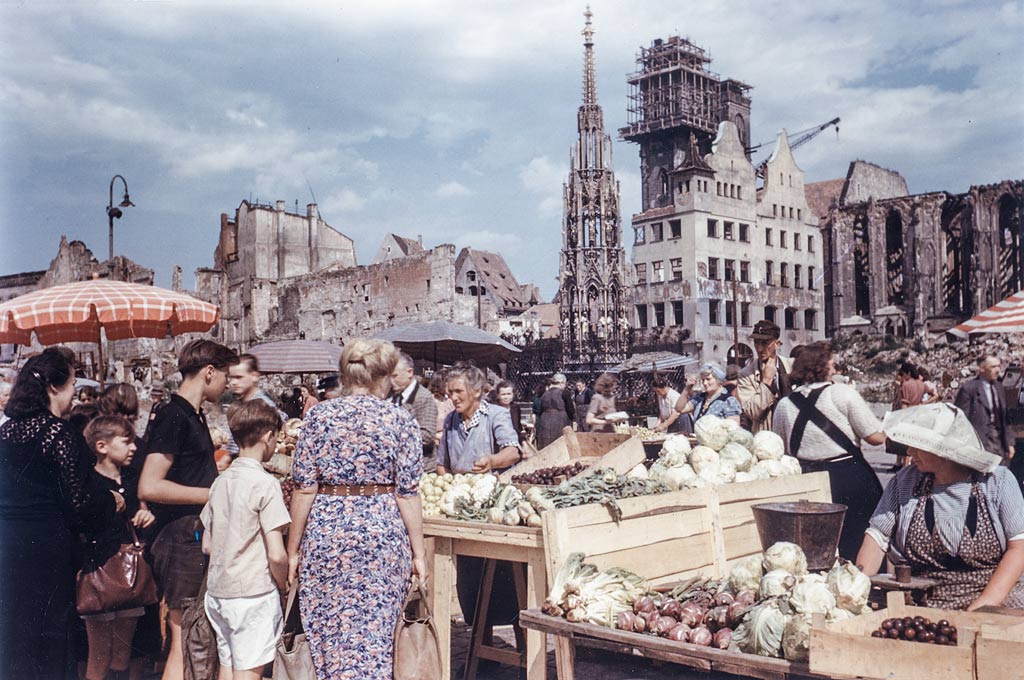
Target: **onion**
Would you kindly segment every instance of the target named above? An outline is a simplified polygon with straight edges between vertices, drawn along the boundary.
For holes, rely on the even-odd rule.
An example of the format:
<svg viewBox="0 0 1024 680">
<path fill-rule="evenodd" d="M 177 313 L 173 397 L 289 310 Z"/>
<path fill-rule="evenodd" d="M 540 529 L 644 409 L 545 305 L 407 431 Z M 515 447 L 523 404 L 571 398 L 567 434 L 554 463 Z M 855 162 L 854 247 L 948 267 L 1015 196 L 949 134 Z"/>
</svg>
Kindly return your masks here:
<svg viewBox="0 0 1024 680">
<path fill-rule="evenodd" d="M 659 616 L 658 618 L 650 628 L 653 633 L 660 636 L 667 636 L 668 632 L 679 624 L 675 619 L 667 616 Z"/>
<path fill-rule="evenodd" d="M 710 646 L 713 641 L 713 636 L 709 629 L 703 626 L 692 629 L 689 635 L 689 639 L 690 643 L 701 646 Z"/>
<path fill-rule="evenodd" d="M 728 606 L 726 621 L 727 625 L 731 628 L 736 627 L 742 620 L 749 606 L 739 602 L 735 602 Z"/>
<path fill-rule="evenodd" d="M 637 617 L 633 612 L 627 611 L 618 613 L 616 620 L 616 628 L 623 630 L 632 631 L 634 628 L 634 624 Z"/>
<path fill-rule="evenodd" d="M 634 601 L 634 611 L 639 614 L 640 613 L 655 611 L 657 608 L 653 599 L 648 596 L 641 596 Z"/>
<path fill-rule="evenodd" d="M 756 594 L 750 590 L 742 590 L 735 596 L 735 602 L 744 604 L 751 607 L 756 601 Z"/>
<path fill-rule="evenodd" d="M 713 643 L 716 648 L 724 650 L 728 648 L 731 641 L 732 633 L 732 629 L 728 628 L 720 628 L 714 635 Z"/>
<path fill-rule="evenodd" d="M 692 609 L 681 609 L 679 615 L 679 621 L 691 627 L 698 625 L 700 618 Z"/>
<path fill-rule="evenodd" d="M 633 631 L 637 633 L 643 633 L 646 631 L 647 625 L 646 619 L 642 616 L 636 616 L 633 622 Z"/>
<path fill-rule="evenodd" d="M 664 616 L 668 616 L 678 620 L 681 610 L 681 605 L 677 600 L 669 599 L 660 607 L 660 613 Z"/>
<path fill-rule="evenodd" d="M 714 601 L 715 605 L 721 606 L 726 605 L 732 604 L 735 600 L 734 596 L 730 592 L 722 591 L 715 596 Z"/>
<path fill-rule="evenodd" d="M 681 623 L 673 627 L 669 632 L 667 636 L 670 640 L 682 642 L 686 642 L 689 637 L 690 627 Z"/>
</svg>

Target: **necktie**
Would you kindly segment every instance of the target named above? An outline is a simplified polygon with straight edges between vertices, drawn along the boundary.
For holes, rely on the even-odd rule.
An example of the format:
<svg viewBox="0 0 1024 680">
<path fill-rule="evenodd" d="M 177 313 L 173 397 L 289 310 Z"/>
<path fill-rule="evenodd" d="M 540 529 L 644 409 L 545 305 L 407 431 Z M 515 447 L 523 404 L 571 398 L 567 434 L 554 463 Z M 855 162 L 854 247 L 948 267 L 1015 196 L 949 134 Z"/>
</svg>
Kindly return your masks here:
<svg viewBox="0 0 1024 680">
<path fill-rule="evenodd" d="M 402 404 L 402 395 L 403 394 L 399 393 L 392 398 L 393 404 L 401 406 Z"/>
</svg>

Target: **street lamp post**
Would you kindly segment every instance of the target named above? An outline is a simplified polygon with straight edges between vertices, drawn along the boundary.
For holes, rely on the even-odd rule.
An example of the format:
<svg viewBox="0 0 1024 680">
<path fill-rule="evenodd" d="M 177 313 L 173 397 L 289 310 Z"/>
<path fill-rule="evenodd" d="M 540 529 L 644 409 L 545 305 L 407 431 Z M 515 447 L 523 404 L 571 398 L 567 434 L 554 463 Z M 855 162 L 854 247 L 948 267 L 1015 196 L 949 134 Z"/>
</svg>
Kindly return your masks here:
<svg viewBox="0 0 1024 680">
<path fill-rule="evenodd" d="M 109 198 L 107 210 L 109 231 L 109 260 L 110 278 L 113 279 L 115 270 L 114 257 L 114 220 L 122 217 L 122 208 L 135 206 L 130 200 L 126 181 L 124 177 L 118 174 L 111 179 L 109 191 Z M 122 201 L 115 207 L 113 203 L 113 190 L 116 179 L 120 179 L 124 186 L 124 196 Z"/>
</svg>

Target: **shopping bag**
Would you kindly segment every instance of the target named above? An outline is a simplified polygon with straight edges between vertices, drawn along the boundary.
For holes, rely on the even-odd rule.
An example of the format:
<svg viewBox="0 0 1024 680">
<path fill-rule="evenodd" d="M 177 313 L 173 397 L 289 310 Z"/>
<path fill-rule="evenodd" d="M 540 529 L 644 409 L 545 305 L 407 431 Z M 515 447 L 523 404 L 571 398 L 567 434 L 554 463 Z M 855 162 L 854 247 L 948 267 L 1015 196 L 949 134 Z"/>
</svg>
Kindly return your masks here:
<svg viewBox="0 0 1024 680">
<path fill-rule="evenodd" d="M 76 609 L 79 614 L 90 615 L 151 605 L 158 602 L 157 587 L 150 567 L 144 557 L 144 547 L 130 522 L 127 522 L 132 542 L 121 545 L 117 552 L 100 565 L 92 565 L 78 573 L 76 583 Z"/>
<path fill-rule="evenodd" d="M 183 662 L 183 680 L 217 680 L 220 667 L 215 633 L 205 611 L 205 598 L 207 590 L 207 580 L 205 575 L 197 597 L 182 599 L 182 621 L 181 626 Z"/>
<path fill-rule="evenodd" d="M 284 628 L 276 646 L 272 676 L 273 680 L 317 680 L 310 651 L 302 626 L 298 598 L 298 585 L 296 580 L 290 587 L 286 608 Z"/>
<path fill-rule="evenodd" d="M 417 580 L 410 587 L 395 631 L 394 642 L 394 680 L 441 680 L 441 653 L 438 635 L 434 625 L 425 590 L 422 581 Z M 414 603 L 421 608 L 423 615 L 410 617 L 409 610 Z"/>
</svg>

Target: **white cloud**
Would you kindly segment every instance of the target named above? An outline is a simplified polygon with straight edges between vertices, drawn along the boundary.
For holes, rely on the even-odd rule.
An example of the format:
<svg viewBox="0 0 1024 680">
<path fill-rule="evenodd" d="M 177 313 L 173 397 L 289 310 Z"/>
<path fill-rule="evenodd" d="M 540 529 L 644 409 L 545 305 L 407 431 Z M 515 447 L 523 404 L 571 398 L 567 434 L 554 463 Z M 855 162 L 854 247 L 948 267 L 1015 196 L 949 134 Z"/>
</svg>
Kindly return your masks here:
<svg viewBox="0 0 1024 680">
<path fill-rule="evenodd" d="M 496 252 L 508 256 L 513 255 L 521 249 L 523 241 L 519 235 L 511 231 L 499 232 L 489 230 L 466 231 L 458 235 L 455 241 L 455 245 L 460 248 L 465 247 Z"/>
<path fill-rule="evenodd" d="M 357 212 L 363 209 L 366 205 L 366 198 L 362 195 L 357 193 L 351 189 L 345 188 L 331 194 L 323 200 L 320 211 L 322 215 L 333 215 L 337 213 L 342 213 Z"/>
<path fill-rule="evenodd" d="M 234 109 L 230 109 L 224 112 L 228 120 L 246 126 L 254 127 L 260 129 L 267 127 L 267 125 L 263 120 L 256 116 L 245 112 Z"/>
<path fill-rule="evenodd" d="M 452 198 L 470 196 L 473 192 L 466 186 L 456 181 L 450 181 L 439 185 L 433 194 L 439 198 Z"/>
</svg>

